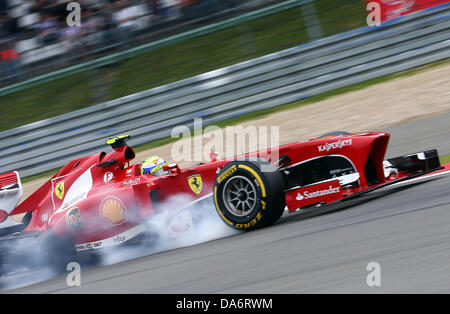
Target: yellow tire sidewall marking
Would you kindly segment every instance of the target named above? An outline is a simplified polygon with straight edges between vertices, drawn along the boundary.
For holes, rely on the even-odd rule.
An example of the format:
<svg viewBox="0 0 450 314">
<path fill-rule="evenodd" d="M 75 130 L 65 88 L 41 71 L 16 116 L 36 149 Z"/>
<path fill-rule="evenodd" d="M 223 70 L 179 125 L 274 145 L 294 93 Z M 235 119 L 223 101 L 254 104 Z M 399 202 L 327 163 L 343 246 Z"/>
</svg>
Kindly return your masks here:
<svg viewBox="0 0 450 314">
<path fill-rule="evenodd" d="M 234 226 L 234 223 L 233 223 L 226 218 L 223 214 L 218 205 L 217 198 L 217 187 L 214 187 L 214 200 L 216 208 L 219 214 L 225 222 L 229 224 L 230 225 Z"/>
</svg>

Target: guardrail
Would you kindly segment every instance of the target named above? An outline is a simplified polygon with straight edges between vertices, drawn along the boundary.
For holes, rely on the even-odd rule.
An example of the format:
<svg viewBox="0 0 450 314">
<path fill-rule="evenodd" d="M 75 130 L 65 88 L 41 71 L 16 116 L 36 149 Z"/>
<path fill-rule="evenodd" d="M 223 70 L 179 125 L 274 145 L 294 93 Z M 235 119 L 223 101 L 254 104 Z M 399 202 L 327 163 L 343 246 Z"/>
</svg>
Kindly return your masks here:
<svg viewBox="0 0 450 314">
<path fill-rule="evenodd" d="M 104 149 L 104 141 L 107 137 L 123 133 L 133 133 L 132 145 L 138 145 L 170 136 L 172 128 L 181 124 L 193 128 L 193 117 L 202 117 L 204 126 L 248 113 L 300 100 L 311 96 L 366 80 L 393 73 L 450 57 L 450 3 L 418 12 L 383 23 L 380 27 L 366 27 L 271 54 L 125 97 L 0 133 L 0 173 L 19 169 L 22 178 L 62 166 L 69 161 Z"/>
<path fill-rule="evenodd" d="M 34 77 L 25 81 L 6 86 L 0 88 L 0 96 L 6 95 L 39 85 L 45 82 L 50 82 L 88 70 L 105 66 L 129 59 L 136 56 L 168 46 L 193 39 L 204 35 L 213 33 L 227 28 L 258 19 L 262 17 L 305 5 L 311 3 L 313 0 L 286 0 L 286 1 L 253 11 L 219 22 L 197 28 L 144 44 L 131 49 L 114 53 L 88 61 Z M 49 54 L 48 58 L 66 53 L 66 49 L 60 43 L 45 47 L 44 52 Z M 43 51 L 36 51 L 29 57 L 27 53 L 24 57 L 37 58 L 36 54 L 38 54 Z M 245 4 L 240 5 L 245 7 Z"/>
</svg>

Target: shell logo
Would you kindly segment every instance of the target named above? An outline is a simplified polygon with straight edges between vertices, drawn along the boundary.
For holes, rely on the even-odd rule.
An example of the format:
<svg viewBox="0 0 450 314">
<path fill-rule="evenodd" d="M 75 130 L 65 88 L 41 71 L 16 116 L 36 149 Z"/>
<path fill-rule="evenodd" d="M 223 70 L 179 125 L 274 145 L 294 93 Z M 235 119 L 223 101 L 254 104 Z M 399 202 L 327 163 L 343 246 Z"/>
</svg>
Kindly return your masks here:
<svg viewBox="0 0 450 314">
<path fill-rule="evenodd" d="M 105 198 L 102 202 L 100 206 L 100 212 L 103 217 L 107 220 L 111 222 L 111 224 L 116 225 L 123 223 L 126 219 L 125 215 L 126 211 L 125 207 L 121 201 L 118 198 L 110 196 L 110 197 Z"/>
</svg>

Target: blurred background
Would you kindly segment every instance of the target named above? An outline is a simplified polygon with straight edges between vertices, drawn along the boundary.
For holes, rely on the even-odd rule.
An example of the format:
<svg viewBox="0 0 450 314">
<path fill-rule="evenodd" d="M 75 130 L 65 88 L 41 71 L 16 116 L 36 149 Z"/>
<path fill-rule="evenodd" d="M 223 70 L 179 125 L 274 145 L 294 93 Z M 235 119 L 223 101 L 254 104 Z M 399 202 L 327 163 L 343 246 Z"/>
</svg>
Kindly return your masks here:
<svg viewBox="0 0 450 314">
<path fill-rule="evenodd" d="M 0 100 L 1 130 L 8 129 L 168 83 L 290 47 L 363 26 L 366 14 L 363 0 L 278 1 L 274 0 L 149 0 L 145 1 L 125 0 L 87 0 L 79 1 L 82 9 L 81 26 L 68 26 L 66 22 L 68 1 L 46 0 L 0 0 L 0 49 L 1 53 Z M 176 38 L 177 34 L 189 32 L 216 23 L 235 19 L 270 6 L 287 2 L 292 4 L 276 10 L 265 12 L 258 17 L 251 17 L 230 27 L 205 30 L 205 34 L 188 39 Z M 95 61 L 104 56 L 113 56 L 115 60 L 107 60 L 103 63 L 94 63 L 80 71 L 70 67 Z M 50 78 L 41 76 L 62 69 L 63 73 Z M 18 86 L 13 84 L 40 78 L 27 84 Z M 146 44 L 149 46 L 133 51 L 129 50 Z"/>
<path fill-rule="evenodd" d="M 174 126 L 185 125 L 191 128 L 194 118 L 202 118 L 204 125 L 224 123 L 231 119 L 298 102 L 325 93 L 450 58 L 449 0 L 118 0 L 85 0 L 72 3 L 66 0 L 0 0 L 0 173 L 17 170 L 25 177 L 53 170 L 76 158 L 103 150 L 104 140 L 113 135 L 133 133 L 132 146 L 159 145 L 169 139 Z M 368 3 L 379 5 L 382 25 L 374 27 L 368 25 Z M 80 7 L 80 25 L 71 24 L 74 11 L 68 9 L 68 4 L 75 4 Z"/>
</svg>

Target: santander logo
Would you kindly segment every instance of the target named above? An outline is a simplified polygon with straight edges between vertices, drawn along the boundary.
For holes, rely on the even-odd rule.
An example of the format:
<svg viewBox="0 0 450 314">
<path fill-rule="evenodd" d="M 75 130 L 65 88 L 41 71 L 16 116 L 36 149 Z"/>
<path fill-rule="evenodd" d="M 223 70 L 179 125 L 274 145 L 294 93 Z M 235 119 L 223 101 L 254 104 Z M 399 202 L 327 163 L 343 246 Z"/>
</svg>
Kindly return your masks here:
<svg viewBox="0 0 450 314">
<path fill-rule="evenodd" d="M 312 192 L 305 191 L 303 192 L 299 192 L 297 195 L 296 200 L 301 201 L 301 200 L 313 198 L 331 194 L 335 194 L 340 192 L 340 187 L 336 187 L 334 188 L 330 185 L 328 189 L 324 190 L 320 190 Z"/>
</svg>

